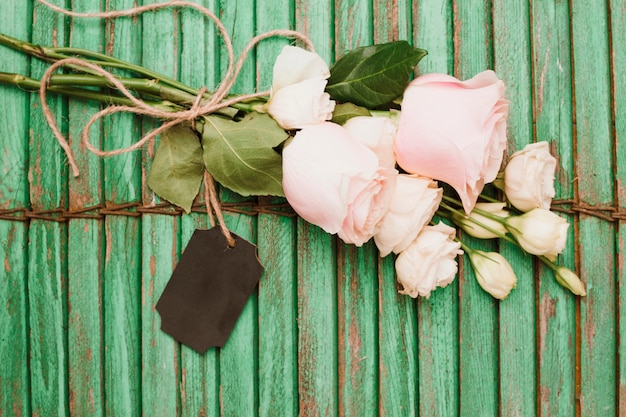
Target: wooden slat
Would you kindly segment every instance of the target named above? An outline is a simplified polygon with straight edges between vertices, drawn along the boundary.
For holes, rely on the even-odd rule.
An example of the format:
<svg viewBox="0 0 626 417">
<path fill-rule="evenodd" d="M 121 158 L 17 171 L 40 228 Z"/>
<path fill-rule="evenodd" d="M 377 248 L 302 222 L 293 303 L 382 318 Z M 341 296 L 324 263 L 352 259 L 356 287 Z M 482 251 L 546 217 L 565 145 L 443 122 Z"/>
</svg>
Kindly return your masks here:
<svg viewBox="0 0 626 417">
<path fill-rule="evenodd" d="M 295 219 L 269 214 L 258 214 L 258 256 L 266 271 L 260 280 L 258 295 L 259 346 L 259 416 L 298 416 L 298 349 L 296 255 L 295 250 L 296 234 Z M 294 28 L 294 3 L 290 0 L 274 0 L 256 3 L 257 32 L 261 33 L 274 29 Z M 275 59 L 285 45 L 292 42 L 286 39 L 274 38 L 262 42 L 257 48 L 257 90 L 262 91 L 268 90 L 272 82 L 272 70 Z M 284 199 L 267 199 L 268 202 L 284 202 Z"/>
<path fill-rule="evenodd" d="M 29 358 L 28 303 L 27 293 L 28 243 L 28 224 L 20 222 L 0 220 L 0 260 L 4 260 L 0 268 L 0 330 L 0 356 L 2 360 L 0 364 L 0 408 L 8 416 L 17 416 L 30 414 Z M 10 87 L 0 87 L 0 114 L 7 116 L 0 119 L 0 192 L 0 208 L 6 209 L 29 207 L 29 192 L 27 175 L 29 102 L 28 96 Z M 9 1 L 0 4 L 0 15 L 11 15 L 12 19 L 3 23 L 3 31 L 11 36 L 27 39 L 30 35 L 30 26 L 23 23 L 30 21 L 32 14 L 30 5 L 20 1 Z M 3 71 L 29 74 L 29 58 L 2 47 L 0 51 L 0 62 L 3 62 Z"/>
<path fill-rule="evenodd" d="M 608 18 L 606 3 L 590 7 L 583 1 L 572 1 L 572 31 L 575 109 L 576 170 L 578 179 L 578 194 L 581 203 L 589 205 L 612 205 L 614 201 L 613 170 L 607 168 L 613 165 L 613 147 L 611 123 Z M 581 276 L 587 285 L 587 297 L 580 300 L 580 353 L 581 361 L 580 406 L 582 415 L 594 416 L 613 415 L 616 409 L 616 321 L 614 228 L 610 223 L 587 215 L 580 215 L 578 238 Z"/>
<path fill-rule="evenodd" d="M 377 250 L 373 241 L 360 248 L 342 243 L 337 246 L 338 271 L 337 280 L 338 307 L 337 311 L 338 329 L 338 375 L 339 415 L 352 416 L 372 416 L 377 414 L 378 402 L 378 302 Z M 360 46 L 373 44 L 373 17 L 372 4 L 367 1 L 335 1 L 335 56 L 338 60 L 345 52 Z"/>
<path fill-rule="evenodd" d="M 616 161 L 615 167 L 616 185 L 616 199 L 619 209 L 619 213 L 623 215 L 626 210 L 626 153 L 624 146 L 626 139 L 626 72 L 620 70 L 626 63 L 626 31 L 622 30 L 626 25 L 626 5 L 623 1 L 616 0 L 609 2 L 610 12 L 611 41 L 612 89 L 612 101 L 614 120 L 614 138 Z M 619 325 L 617 339 L 619 343 L 617 350 L 618 367 L 617 371 L 619 376 L 617 392 L 618 400 L 616 416 L 626 414 L 626 274 L 626 224 L 625 220 L 620 220 L 616 238 L 617 242 L 616 246 L 618 255 L 617 262 L 617 278 L 618 286 L 617 307 L 616 311 Z"/>
<path fill-rule="evenodd" d="M 337 372 L 337 307 L 335 239 L 319 229 L 298 218 L 297 227 L 297 242 L 298 306 L 298 363 L 299 409 L 301 414 L 312 416 L 336 416 L 338 411 Z M 327 63 L 334 59 L 333 27 L 333 1 L 296 0 L 295 18 L 297 30 L 305 34 L 313 41 L 317 51 Z"/>
<path fill-rule="evenodd" d="M 498 411 L 498 387 L 497 302 L 478 285 L 466 255 L 460 265 L 459 295 L 460 299 L 459 312 L 460 378 L 460 415 L 496 415 Z M 467 79 L 484 70 L 492 67 L 491 46 L 491 23 L 489 1 L 454 1 L 455 75 L 461 79 Z M 472 248 L 490 251 L 495 249 L 493 244 L 462 236 L 465 243 Z"/>
<path fill-rule="evenodd" d="M 418 300 L 418 314 L 419 370 L 418 374 L 420 415 L 446 415 L 453 416 L 458 414 L 460 403 L 459 387 L 458 294 L 460 275 L 448 287 L 434 291 L 428 300 Z M 420 74 L 435 72 L 449 74 L 454 74 L 453 15 L 453 1 L 444 2 L 428 0 L 420 0 L 414 15 L 415 46 L 425 49 L 430 53 L 417 65 Z M 420 378 L 419 375 L 431 375 L 427 378 Z"/>
<path fill-rule="evenodd" d="M 199 12 L 192 10 L 182 10 L 180 14 L 181 47 L 180 66 L 180 81 L 188 85 L 195 87 L 205 86 L 213 90 L 216 84 L 217 70 L 219 65 L 218 54 L 210 52 L 216 50 L 219 41 L 216 37 L 214 24 Z M 180 387 L 181 407 L 179 415 L 184 416 L 208 416 L 219 415 L 219 349 L 211 348 L 203 355 L 186 346 L 181 345 L 180 355 L 181 377 Z M 196 228 L 206 229 L 210 228 L 206 214 L 184 215 L 181 221 L 181 247 L 183 251 Z M 216 10 L 215 1 L 198 0 L 197 3 L 212 10 Z"/>
<path fill-rule="evenodd" d="M 417 331 L 416 304 L 414 299 L 397 293 L 394 260 L 394 256 L 388 256 L 378 260 L 378 328 L 379 362 L 378 376 L 379 384 L 378 406 L 380 415 L 391 416 L 417 415 L 418 397 L 417 341 L 415 337 Z M 413 43 L 411 27 L 411 1 L 402 1 L 374 0 L 373 5 L 373 43 L 382 43 L 394 40 L 406 40 Z M 371 254 L 372 261 L 368 268 L 373 267 L 376 256 Z"/>
<path fill-rule="evenodd" d="M 499 344 L 500 412 L 502 416 L 515 415 L 530 417 L 536 415 L 536 354 L 535 276 L 533 272 L 533 260 L 514 245 L 501 244 L 500 251 L 508 260 L 517 275 L 517 283 L 507 299 L 499 303 Z M 493 35 L 495 70 L 507 87 L 506 96 L 510 102 L 508 124 L 508 140 L 510 152 L 520 149 L 533 140 L 532 111 L 532 66 L 530 40 L 530 20 L 529 3 L 522 2 L 495 1 L 493 5 Z"/>
<path fill-rule="evenodd" d="M 178 217 L 159 214 L 147 214 L 142 219 L 142 326 L 142 411 L 143 415 L 172 416 L 179 412 L 179 344 L 160 329 L 160 318 L 155 307 L 170 277 L 180 252 L 178 232 L 180 228 Z M 142 65 L 166 75 L 176 78 L 179 66 L 180 40 L 178 10 L 166 9 L 156 12 L 142 15 L 143 26 Z M 143 178 L 147 178 L 157 142 L 152 142 L 143 154 Z M 143 194 L 143 203 L 147 204 L 158 200 L 144 183 Z M 158 125 L 155 121 L 144 119 L 144 134 Z"/>
<path fill-rule="evenodd" d="M 95 417 L 104 415 L 104 391 L 102 377 L 102 337 L 103 331 L 101 303 L 93 301 L 102 299 L 102 260 L 104 255 L 102 221 L 93 219 L 70 219 L 68 227 L 68 339 L 72 341 L 68 346 L 68 362 L 70 413 L 74 415 L 90 415 Z M 80 173 L 78 177 L 71 178 L 69 186 L 69 209 L 74 210 L 99 204 L 102 188 L 102 168 L 100 158 L 85 152 L 80 140 L 83 128 L 93 113 L 99 110 L 99 105 L 71 98 L 68 102 L 68 115 L 70 122 L 68 134 Z M 69 22 L 71 46 L 98 51 L 103 50 L 103 25 L 97 20 L 88 20 L 77 18 Z M 102 4 L 101 0 L 85 1 L 75 7 L 77 11 L 92 12 L 99 11 Z M 102 134 L 101 125 L 97 124 L 91 129 L 90 140 L 96 146 L 100 146 Z"/>
<path fill-rule="evenodd" d="M 28 291 L 30 319 L 30 346 L 32 401 L 32 414 L 37 415 L 65 415 L 69 410 L 67 363 L 67 225 L 44 220 L 35 220 L 30 222 L 29 239 Z M 31 103 L 29 159 L 30 200 L 33 208 L 39 210 L 67 206 L 67 169 L 63 152 L 51 133 L 43 116 L 37 96 L 31 95 Z M 33 9 L 33 24 L 32 41 L 46 45 L 66 45 L 64 19 L 37 3 Z M 65 108 L 63 99 L 50 97 L 48 102 L 62 130 L 66 131 L 64 120 Z M 32 61 L 32 76 L 40 77 L 46 66 L 40 62 Z"/>
<path fill-rule="evenodd" d="M 248 415 L 253 417 L 258 414 L 258 294 L 256 289 L 247 302 L 226 345 L 220 352 L 220 392 L 223 406 L 221 412 L 225 415 Z M 236 57 L 240 55 L 246 45 L 254 35 L 255 19 L 254 2 L 249 0 L 237 2 L 220 1 L 219 16 L 231 36 Z M 247 215 L 232 214 L 225 216 L 228 229 L 256 245 L 256 219 Z M 255 90 L 256 84 L 255 63 L 254 54 L 250 54 L 244 64 L 231 93 L 247 93 Z M 242 201 L 242 197 L 222 188 L 221 193 L 221 201 Z M 227 55 L 223 46 L 220 50 L 221 77 L 226 73 Z"/>
<path fill-rule="evenodd" d="M 103 372 L 106 415 L 122 417 L 139 414 L 141 409 L 141 240 L 141 223 L 139 218 L 118 216 L 107 216 L 105 220 L 105 249 L 103 278 L 104 366 Z M 131 202 L 141 202 L 141 156 L 138 151 L 103 159 L 105 201 L 115 204 Z M 118 58 L 137 63 L 141 63 L 141 18 L 107 20 L 105 52 Z M 119 114 L 104 120 L 104 149 L 111 150 L 128 146 L 140 138 L 140 124 L 134 116 Z M 108 10 L 119 10 L 133 6 L 134 0 L 115 0 L 107 2 Z"/>
<path fill-rule="evenodd" d="M 551 148 L 558 160 L 555 186 L 557 199 L 571 199 L 574 195 L 573 135 L 572 116 L 570 33 L 569 27 L 570 17 L 568 4 L 556 1 L 532 2 L 531 16 L 532 26 L 533 64 L 533 102 L 537 141 L 546 140 L 551 143 Z M 575 374 L 576 360 L 576 321 L 575 308 L 576 298 L 557 284 L 551 271 L 542 268 L 538 285 L 537 323 L 538 349 L 539 413 L 543 416 L 558 415 L 573 416 L 575 412 L 576 380 Z M 563 215 L 571 224 L 568 239 L 568 244 L 559 262 L 571 268 L 575 269 L 574 254 L 576 242 L 574 238 L 574 215 Z"/>
</svg>

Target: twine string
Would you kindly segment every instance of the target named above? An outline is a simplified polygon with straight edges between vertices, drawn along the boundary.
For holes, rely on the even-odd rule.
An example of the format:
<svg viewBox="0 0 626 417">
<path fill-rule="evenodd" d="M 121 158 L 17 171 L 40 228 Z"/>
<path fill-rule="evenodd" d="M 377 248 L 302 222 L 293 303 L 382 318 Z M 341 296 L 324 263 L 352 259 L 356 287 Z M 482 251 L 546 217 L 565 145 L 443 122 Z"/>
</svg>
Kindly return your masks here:
<svg viewBox="0 0 626 417">
<path fill-rule="evenodd" d="M 216 24 L 228 52 L 228 65 L 226 74 L 215 92 L 205 104 L 200 105 L 206 89 L 200 90 L 191 109 L 176 111 L 166 111 L 157 109 L 137 98 L 113 75 L 99 66 L 78 58 L 68 58 L 57 61 L 46 70 L 41 79 L 39 93 L 45 118 L 58 142 L 65 152 L 74 176 L 79 176 L 79 171 L 73 153 L 67 140 L 58 127 L 53 112 L 47 104 L 46 93 L 50 78 L 59 67 L 68 66 L 83 67 L 101 75 L 136 106 L 109 106 L 93 115 L 84 127 L 81 137 L 81 142 L 89 151 L 101 157 L 111 156 L 130 152 L 140 148 L 166 130 L 182 122 L 194 120 L 198 117 L 213 113 L 223 108 L 248 100 L 269 95 L 270 91 L 241 95 L 225 100 L 236 80 L 250 51 L 262 40 L 276 36 L 290 37 L 300 40 L 313 52 L 314 47 L 311 41 L 304 35 L 296 31 L 288 30 L 272 30 L 255 37 L 247 44 L 236 63 L 232 43 L 224 25 L 214 13 L 202 6 L 186 1 L 173 0 L 168 2 L 142 6 L 120 11 L 85 13 L 74 12 L 51 4 L 46 0 L 38 0 L 43 4 L 55 11 L 72 17 L 95 18 L 113 18 L 133 15 L 168 7 L 190 7 L 199 11 L 210 19 Z M 126 112 L 169 120 L 143 137 L 135 143 L 127 147 L 109 151 L 103 151 L 93 146 L 89 141 L 89 133 L 92 125 L 101 118 L 120 112 Z"/>
<path fill-rule="evenodd" d="M 208 9 L 193 2 L 181 0 L 171 0 L 166 2 L 135 7 L 124 10 L 102 12 L 84 13 L 68 10 L 50 3 L 46 0 L 37 0 L 42 4 L 54 11 L 71 17 L 88 18 L 113 18 L 135 16 L 145 12 L 171 7 L 188 8 L 195 9 L 211 20 L 217 28 L 227 51 L 228 63 L 226 72 L 216 91 L 204 104 L 201 103 L 207 88 L 200 89 L 191 107 L 187 110 L 173 111 L 160 110 L 149 105 L 144 101 L 136 97 L 114 76 L 100 66 L 78 58 L 66 58 L 53 63 L 45 72 L 41 79 L 39 93 L 43 114 L 55 137 L 66 154 L 74 176 L 79 176 L 79 170 L 69 143 L 58 127 L 54 114 L 47 103 L 47 90 L 50 79 L 57 69 L 64 66 L 70 66 L 86 68 L 104 77 L 124 96 L 132 102 L 135 106 L 111 105 L 94 114 L 86 124 L 81 135 L 81 143 L 91 152 L 101 157 L 117 155 L 137 150 L 160 134 L 178 124 L 196 119 L 237 103 L 260 97 L 267 96 L 272 92 L 268 91 L 236 96 L 227 100 L 227 95 L 235 83 L 247 56 L 256 45 L 265 39 L 277 36 L 297 39 L 306 45 L 309 50 L 314 51 L 313 43 L 302 33 L 291 30 L 273 30 L 256 36 L 250 40 L 236 62 L 232 42 L 224 25 L 218 17 Z M 119 112 L 124 112 L 148 116 L 165 120 L 163 124 L 151 131 L 136 142 L 127 147 L 108 151 L 103 151 L 89 143 L 90 127 L 100 119 Z M 206 170 L 204 175 L 206 208 L 212 226 L 216 226 L 212 213 L 216 216 L 229 247 L 235 247 L 235 240 L 225 225 L 212 176 Z"/>
</svg>

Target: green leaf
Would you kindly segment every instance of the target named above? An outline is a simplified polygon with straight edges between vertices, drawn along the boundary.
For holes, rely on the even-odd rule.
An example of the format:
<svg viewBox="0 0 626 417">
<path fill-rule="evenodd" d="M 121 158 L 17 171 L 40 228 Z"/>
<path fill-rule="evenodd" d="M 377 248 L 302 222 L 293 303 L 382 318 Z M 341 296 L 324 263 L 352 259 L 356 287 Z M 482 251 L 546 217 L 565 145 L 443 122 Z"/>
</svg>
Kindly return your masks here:
<svg viewBox="0 0 626 417">
<path fill-rule="evenodd" d="M 388 43 L 358 48 L 349 52 L 336 62 L 330 70 L 331 74 L 326 90 L 335 100 L 346 102 L 350 102 L 369 108 L 374 108 L 389 103 L 402 94 L 418 62 L 428 53 L 424 50 L 412 47 L 405 41 L 397 41 Z"/>
<path fill-rule="evenodd" d="M 235 121 L 215 116 L 206 116 L 203 129 L 202 140 L 204 162 L 207 170 L 220 184 L 244 196 L 253 195 L 265 195 L 284 196 L 282 185 L 282 159 L 280 154 L 274 149 L 287 139 L 288 135 L 269 115 L 252 112 L 239 121 Z"/>
<path fill-rule="evenodd" d="M 198 135 L 187 125 L 176 125 L 162 134 L 151 168 L 147 184 L 154 192 L 162 198 L 182 208 L 189 214 L 194 200 L 198 193 L 204 172 L 204 166 L 202 156 L 202 149 Z"/>
<path fill-rule="evenodd" d="M 344 103 L 340 104 L 336 104 L 331 121 L 338 124 L 343 125 L 350 119 L 354 117 L 361 116 L 372 116 L 368 109 L 356 105 L 352 103 Z"/>
</svg>

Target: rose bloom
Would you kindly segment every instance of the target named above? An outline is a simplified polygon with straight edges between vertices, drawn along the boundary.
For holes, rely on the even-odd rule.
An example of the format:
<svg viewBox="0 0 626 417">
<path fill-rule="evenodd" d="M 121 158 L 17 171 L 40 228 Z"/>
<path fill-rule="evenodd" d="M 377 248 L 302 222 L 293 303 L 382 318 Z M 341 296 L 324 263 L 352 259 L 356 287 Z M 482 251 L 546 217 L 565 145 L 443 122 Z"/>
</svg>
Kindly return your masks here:
<svg viewBox="0 0 626 417">
<path fill-rule="evenodd" d="M 379 231 L 373 236 L 382 258 L 391 252 L 398 253 L 404 250 L 413 242 L 420 232 L 429 222 L 438 208 L 443 195 L 443 189 L 437 187 L 436 181 L 426 178 L 402 174 L 397 179 L 395 190 L 391 198 L 391 203 L 388 211 L 382 219 L 378 227 Z"/>
<path fill-rule="evenodd" d="M 550 209 L 551 201 L 555 194 L 554 181 L 556 166 L 556 159 L 550 154 L 548 141 L 529 144 L 520 151 L 514 153 L 507 164 L 504 173 L 505 194 L 513 206 L 522 211 L 527 211 L 537 208 Z"/>
<path fill-rule="evenodd" d="M 375 153 L 358 141 L 345 129 L 337 124 L 327 122 L 322 124 L 307 126 L 297 133 L 291 143 L 287 145 L 283 151 L 283 186 L 287 200 L 296 212 L 305 220 L 320 227 L 330 234 L 336 233 L 343 241 L 360 246 L 372 237 L 380 220 L 388 210 L 398 174 L 395 169 L 380 168 Z"/>
<path fill-rule="evenodd" d="M 469 254 L 470 261 L 474 270 L 476 278 L 479 284 L 483 289 L 494 297 L 501 300 L 506 298 L 509 294 L 512 288 L 516 287 L 517 278 L 509 262 L 500 254 L 496 252 L 486 252 L 478 250 L 472 250 Z"/>
<path fill-rule="evenodd" d="M 512 216 L 507 219 L 505 224 L 507 229 L 515 238 L 523 249 L 528 253 L 539 256 L 544 256 L 554 262 L 558 254 L 562 252 L 565 246 L 569 224 L 565 219 L 548 210 L 540 208 L 536 208 L 520 216 Z"/>
<path fill-rule="evenodd" d="M 502 235 L 506 234 L 506 229 L 503 224 L 497 221 L 478 213 L 476 209 L 486 212 L 504 219 L 510 215 L 508 211 L 504 209 L 506 202 L 496 203 L 478 202 L 475 206 L 471 213 L 465 216 L 458 213 L 453 213 L 453 220 L 463 231 L 473 237 L 483 239 L 499 238 L 501 236 L 482 226 L 483 225 Z"/>
<path fill-rule="evenodd" d="M 418 236 L 416 240 L 397 256 L 395 267 L 398 281 L 404 288 L 399 292 L 415 298 L 419 295 L 428 298 L 431 291 L 439 287 L 444 287 L 454 280 L 458 267 L 455 258 L 464 252 L 460 249 L 460 242 L 454 241 L 455 229 L 443 223 L 432 226 L 426 226 Z"/>
<path fill-rule="evenodd" d="M 386 117 L 357 116 L 350 119 L 344 124 L 344 128 L 351 132 L 355 138 L 374 151 L 378 158 L 380 167 L 395 168 L 396 163 L 393 145 L 395 135 L 397 128 L 396 124 L 390 119 Z"/>
<path fill-rule="evenodd" d="M 506 144 L 507 115 L 509 102 L 504 98 L 504 83 L 491 71 L 485 71 L 466 81 L 460 81 L 451 76 L 443 74 L 429 74 L 418 77 L 410 83 L 404 93 L 398 131 L 395 140 L 395 151 L 398 164 L 406 171 L 445 182 L 456 190 L 467 213 L 471 212 L 485 184 L 495 179 L 501 164 Z"/>
<path fill-rule="evenodd" d="M 312 124 L 318 124 L 330 119 L 336 103 L 331 100 L 328 94 L 324 92 L 330 72 L 328 66 L 319 55 L 294 46 L 285 46 L 277 58 L 273 70 L 273 80 L 270 98 L 264 108 L 277 122 L 283 129 L 297 129 Z"/>
</svg>

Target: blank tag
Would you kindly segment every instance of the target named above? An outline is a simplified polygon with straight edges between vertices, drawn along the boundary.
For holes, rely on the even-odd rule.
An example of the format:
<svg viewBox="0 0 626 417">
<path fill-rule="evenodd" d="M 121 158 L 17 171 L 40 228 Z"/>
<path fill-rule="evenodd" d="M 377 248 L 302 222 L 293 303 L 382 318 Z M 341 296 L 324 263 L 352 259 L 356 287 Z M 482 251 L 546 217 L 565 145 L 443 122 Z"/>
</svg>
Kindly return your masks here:
<svg viewBox="0 0 626 417">
<path fill-rule="evenodd" d="M 225 238 L 218 227 L 207 230 L 196 230 L 183 253 L 173 273 L 156 306 L 161 318 L 161 329 L 182 343 L 201 353 L 205 352 L 210 347 L 223 347 L 227 340 L 247 300 L 257 284 L 263 271 L 256 254 L 256 247 L 244 239 L 234 234 L 236 242 L 235 248 L 229 248 Z"/>
</svg>

